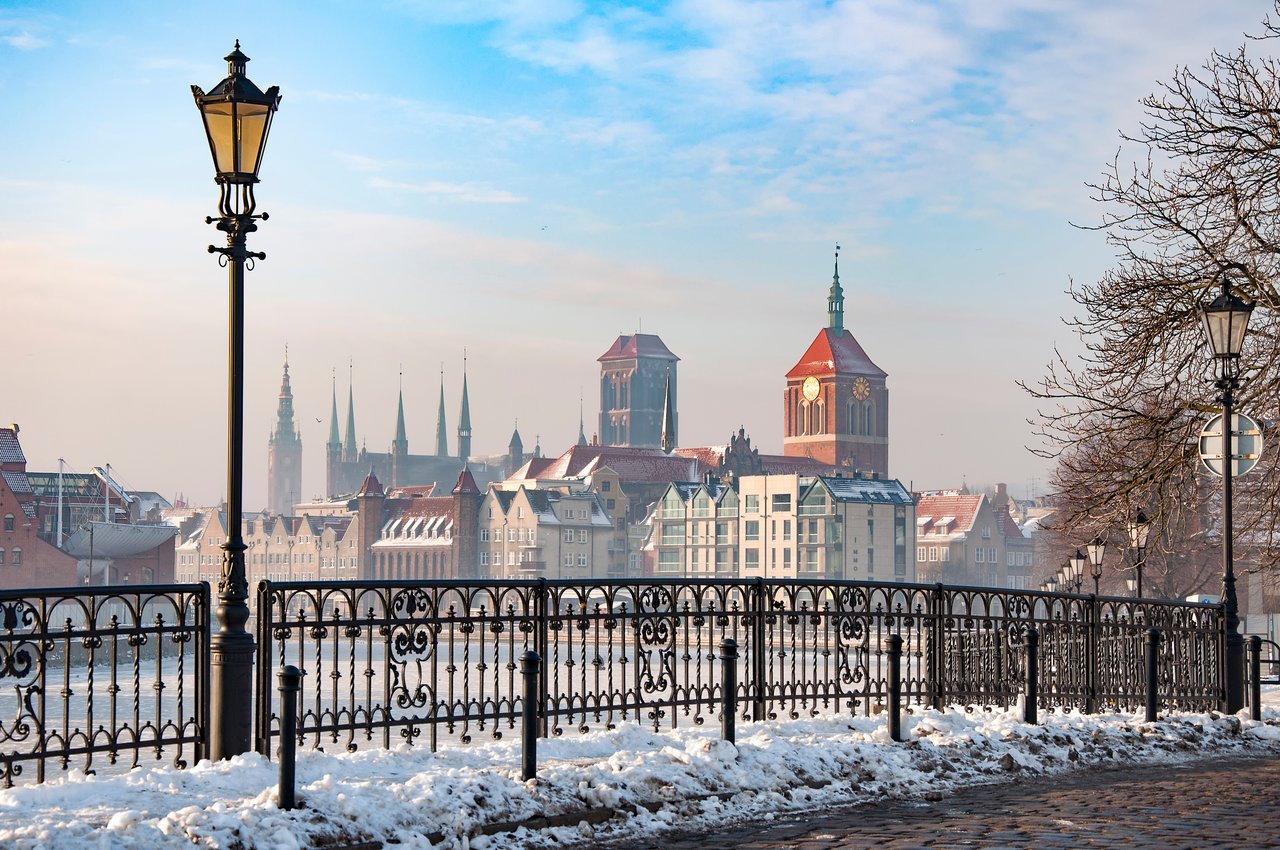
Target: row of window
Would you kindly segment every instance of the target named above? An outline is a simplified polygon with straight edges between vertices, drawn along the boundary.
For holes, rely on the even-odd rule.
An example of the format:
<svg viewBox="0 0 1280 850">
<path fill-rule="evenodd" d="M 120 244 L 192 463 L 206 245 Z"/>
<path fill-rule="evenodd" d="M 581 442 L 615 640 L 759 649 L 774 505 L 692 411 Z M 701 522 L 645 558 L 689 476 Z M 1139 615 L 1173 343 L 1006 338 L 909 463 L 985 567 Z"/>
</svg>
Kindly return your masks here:
<svg viewBox="0 0 1280 850">
<path fill-rule="evenodd" d="M 918 547 L 917 554 L 917 562 L 937 562 L 940 558 L 944 561 L 948 560 L 948 549 L 944 547 L 931 546 L 927 547 Z M 1008 567 L 1020 566 L 1032 566 L 1034 559 L 1032 553 L 1019 551 L 1006 551 L 1006 563 Z M 996 547 L 976 547 L 975 552 L 975 563 L 989 563 L 994 564 L 998 562 L 998 555 Z"/>
<path fill-rule="evenodd" d="M 825 403 L 820 398 L 811 403 L 802 398 L 794 410 L 795 426 L 793 433 L 803 436 L 827 433 Z M 864 435 L 873 436 L 876 432 L 874 404 L 870 401 L 861 402 L 853 401 L 848 404 L 845 433 L 852 435 Z"/>
<path fill-rule="evenodd" d="M 9 562 L 14 566 L 23 564 L 23 549 L 16 547 L 9 552 Z M 0 565 L 6 564 L 6 550 L 0 546 Z"/>
</svg>

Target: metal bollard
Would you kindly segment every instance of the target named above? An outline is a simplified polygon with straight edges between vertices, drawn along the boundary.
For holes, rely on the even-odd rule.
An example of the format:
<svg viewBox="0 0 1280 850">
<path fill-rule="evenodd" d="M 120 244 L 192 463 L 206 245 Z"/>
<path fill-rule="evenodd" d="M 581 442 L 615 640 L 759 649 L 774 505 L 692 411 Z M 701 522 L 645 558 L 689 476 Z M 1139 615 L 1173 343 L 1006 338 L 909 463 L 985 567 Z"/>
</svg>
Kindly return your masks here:
<svg viewBox="0 0 1280 850">
<path fill-rule="evenodd" d="M 900 635 L 895 634 L 888 637 L 888 658 L 889 666 L 887 699 L 888 707 L 888 730 L 892 741 L 902 742 L 901 691 L 901 672 L 902 650 L 903 641 Z"/>
<path fill-rule="evenodd" d="M 1249 638 L 1250 678 L 1250 716 L 1253 721 L 1261 721 L 1261 656 L 1262 640 L 1260 636 L 1254 635 Z"/>
<path fill-rule="evenodd" d="M 1159 646 L 1162 639 L 1162 632 L 1156 628 L 1150 628 L 1144 639 L 1146 678 L 1145 719 L 1149 723 L 1158 720 L 1158 664 Z"/>
<path fill-rule="evenodd" d="M 1038 724 L 1038 655 L 1039 633 L 1035 628 L 1028 628 L 1025 632 L 1025 649 L 1026 653 L 1025 666 L 1024 706 L 1023 718 L 1025 723 L 1032 724 Z"/>
<path fill-rule="evenodd" d="M 302 673 L 296 666 L 287 665 L 278 671 L 279 692 L 281 697 L 281 717 L 279 782 L 278 791 L 280 809 L 291 810 L 296 807 L 295 779 L 297 732 L 297 703 L 301 685 Z"/>
<path fill-rule="evenodd" d="M 527 650 L 520 656 L 520 667 L 524 680 L 522 711 L 522 780 L 536 779 L 537 765 L 537 746 L 538 728 L 537 717 L 539 686 L 539 675 L 541 663 L 539 655 L 532 650 Z"/>
<path fill-rule="evenodd" d="M 738 655 L 736 639 L 724 638 L 720 644 L 722 704 L 721 723 L 722 739 L 731 743 L 736 743 L 736 724 L 737 702 L 736 669 Z"/>
</svg>

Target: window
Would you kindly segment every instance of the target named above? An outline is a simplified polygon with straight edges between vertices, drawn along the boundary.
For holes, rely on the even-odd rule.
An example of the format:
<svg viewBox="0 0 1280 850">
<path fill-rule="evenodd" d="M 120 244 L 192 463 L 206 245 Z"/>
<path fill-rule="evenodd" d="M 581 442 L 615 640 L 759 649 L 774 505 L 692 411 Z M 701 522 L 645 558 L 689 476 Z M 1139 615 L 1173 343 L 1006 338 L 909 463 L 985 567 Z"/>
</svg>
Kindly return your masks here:
<svg viewBox="0 0 1280 850">
<path fill-rule="evenodd" d="M 0 547 L 0 565 L 3 565 L 5 562 L 5 549 Z"/>
<path fill-rule="evenodd" d="M 744 498 L 744 512 L 747 514 L 755 514 L 759 513 L 759 495 L 746 495 Z"/>
<path fill-rule="evenodd" d="M 523 506 L 517 506 L 517 519 L 521 519 L 524 517 L 523 510 Z"/>
<path fill-rule="evenodd" d="M 22 565 L 22 548 L 15 547 L 12 551 L 12 561 L 13 565 Z"/>
<path fill-rule="evenodd" d="M 811 549 L 803 552 L 803 560 L 801 566 L 802 571 L 807 572 L 814 573 L 818 571 L 818 554 L 816 549 Z"/>
<path fill-rule="evenodd" d="M 723 549 L 716 552 L 715 561 L 715 571 L 718 573 L 726 573 L 731 571 L 731 566 L 729 560 L 729 553 Z"/>
<path fill-rule="evenodd" d="M 874 540 L 874 520 L 868 517 L 867 522 L 867 542 L 870 543 Z"/>
<path fill-rule="evenodd" d="M 997 563 L 997 552 L 995 547 L 989 547 L 987 551 L 988 551 L 988 562 L 993 564 Z"/>
<path fill-rule="evenodd" d="M 977 547 L 975 554 L 975 563 L 984 563 L 986 550 L 982 547 Z"/>
<path fill-rule="evenodd" d="M 678 550 L 668 550 L 660 552 L 657 568 L 659 572 L 668 573 L 674 573 L 679 571 L 680 563 L 680 554 Z"/>
<path fill-rule="evenodd" d="M 716 543 L 721 545 L 729 543 L 729 523 L 725 522 L 716 522 Z"/>
<path fill-rule="evenodd" d="M 507 559 L 508 565 L 514 566 L 516 563 L 516 559 L 517 553 L 514 551 L 509 551 Z"/>
<path fill-rule="evenodd" d="M 783 520 L 783 542 L 790 541 L 791 537 L 791 520 Z"/>
<path fill-rule="evenodd" d="M 1011 567 L 1015 566 L 1015 553 L 1009 550 L 1006 554 L 1007 566 Z"/>
<path fill-rule="evenodd" d="M 487 550 L 480 552 L 480 566 L 488 566 L 489 562 L 489 554 Z"/>
<path fill-rule="evenodd" d="M 774 494 L 772 497 L 772 509 L 776 512 L 791 512 L 791 494 Z"/>
<path fill-rule="evenodd" d="M 917 552 L 917 562 L 925 562 L 927 559 L 927 549 L 924 547 L 918 547 Z"/>
<path fill-rule="evenodd" d="M 574 556 L 571 554 L 565 554 L 563 557 L 563 565 L 566 567 L 572 567 L 574 562 Z"/>
<path fill-rule="evenodd" d="M 584 529 L 579 529 L 577 532 L 577 542 L 581 544 L 587 543 L 587 531 Z"/>
<path fill-rule="evenodd" d="M 517 538 L 517 529 L 513 528 L 508 528 L 507 533 L 507 538 L 508 542 L 516 542 Z"/>
<path fill-rule="evenodd" d="M 929 556 L 928 560 L 931 562 L 938 562 L 938 547 L 932 545 L 929 549 Z"/>
<path fill-rule="evenodd" d="M 14 514 L 5 514 L 3 521 L 3 530 L 6 532 L 12 532 L 15 530 L 14 525 Z"/>
<path fill-rule="evenodd" d="M 490 538 L 490 534 L 489 529 L 485 528 L 480 530 L 480 542 L 488 542 Z"/>
<path fill-rule="evenodd" d="M 611 498 L 606 500 L 607 510 L 612 511 L 616 509 L 616 500 Z"/>
<path fill-rule="evenodd" d="M 580 567 L 587 567 L 587 556 L 584 552 L 577 555 L 577 565 Z"/>
<path fill-rule="evenodd" d="M 745 520 L 744 539 L 747 541 L 758 541 L 760 536 L 759 520 Z"/>
<path fill-rule="evenodd" d="M 662 523 L 661 543 L 665 545 L 681 545 L 684 541 L 684 532 L 682 523 L 669 523 Z"/>
<path fill-rule="evenodd" d="M 566 528 L 564 531 L 564 542 L 568 543 L 572 543 L 574 539 L 574 530 Z"/>
<path fill-rule="evenodd" d="M 759 569 L 760 554 L 758 549 L 747 549 L 744 553 L 744 566 L 749 569 Z"/>
<path fill-rule="evenodd" d="M 612 482 L 608 480 L 601 481 L 601 491 L 606 493 L 611 491 Z"/>
<path fill-rule="evenodd" d="M 705 518 L 711 516 L 711 501 L 705 492 L 699 492 L 693 501 L 693 516 L 697 518 Z"/>
<path fill-rule="evenodd" d="M 791 549 L 783 549 L 783 568 L 789 570 L 791 567 Z"/>
<path fill-rule="evenodd" d="M 868 547 L 867 552 L 867 573 L 870 577 L 874 572 L 874 549 Z"/>
</svg>

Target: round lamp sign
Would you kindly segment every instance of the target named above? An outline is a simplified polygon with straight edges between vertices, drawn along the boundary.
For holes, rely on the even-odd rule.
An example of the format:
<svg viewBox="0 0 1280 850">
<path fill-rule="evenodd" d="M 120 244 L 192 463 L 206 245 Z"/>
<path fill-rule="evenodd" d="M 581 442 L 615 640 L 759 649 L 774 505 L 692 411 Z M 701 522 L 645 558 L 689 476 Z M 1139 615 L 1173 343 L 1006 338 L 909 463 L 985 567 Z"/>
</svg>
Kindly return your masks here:
<svg viewBox="0 0 1280 850">
<path fill-rule="evenodd" d="M 1231 453 L 1231 474 L 1233 478 L 1247 473 L 1257 465 L 1263 446 L 1262 429 L 1256 421 L 1244 414 L 1232 414 Z M 1221 478 L 1225 468 L 1224 436 L 1223 429 L 1224 415 L 1218 414 L 1207 422 L 1199 437 L 1199 454 L 1203 464 L 1211 472 Z"/>
</svg>

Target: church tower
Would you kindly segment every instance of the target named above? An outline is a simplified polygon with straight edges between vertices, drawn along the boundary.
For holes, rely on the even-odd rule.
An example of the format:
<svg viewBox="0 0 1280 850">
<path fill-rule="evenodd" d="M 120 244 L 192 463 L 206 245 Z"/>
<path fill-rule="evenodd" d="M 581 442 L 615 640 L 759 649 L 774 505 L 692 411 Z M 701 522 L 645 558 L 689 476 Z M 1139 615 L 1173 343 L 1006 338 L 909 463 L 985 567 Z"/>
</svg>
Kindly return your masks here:
<svg viewBox="0 0 1280 850">
<path fill-rule="evenodd" d="M 293 400 L 286 352 L 282 383 L 278 398 L 277 421 L 269 439 L 268 454 L 268 510 L 274 515 L 292 515 L 293 506 L 301 497 L 302 442 L 294 420 Z"/>
<path fill-rule="evenodd" d="M 458 440 L 459 456 L 464 468 L 470 456 L 472 433 L 470 415 L 465 353 L 464 356 L 463 383 L 460 416 L 458 430 Z"/>
<path fill-rule="evenodd" d="M 844 295 L 838 277 L 838 245 L 835 269 L 827 300 L 828 312 L 827 323 L 786 377 L 784 396 L 784 455 L 789 456 L 807 456 L 823 463 L 856 471 L 888 476 L 888 406 L 887 373 L 872 362 L 859 343 L 844 326 Z"/>
<path fill-rule="evenodd" d="M 437 427 L 436 432 L 436 445 L 435 454 L 439 457 L 448 457 L 448 451 L 446 433 L 446 422 L 443 367 L 441 369 Z"/>
<path fill-rule="evenodd" d="M 662 443 L 665 410 L 669 399 L 672 430 L 668 437 L 675 445 L 678 414 L 675 402 L 677 395 L 677 366 L 679 358 L 670 351 L 658 336 L 650 334 L 620 335 L 607 352 L 597 359 L 601 366 L 600 442 L 605 446 L 660 447 Z"/>
</svg>

